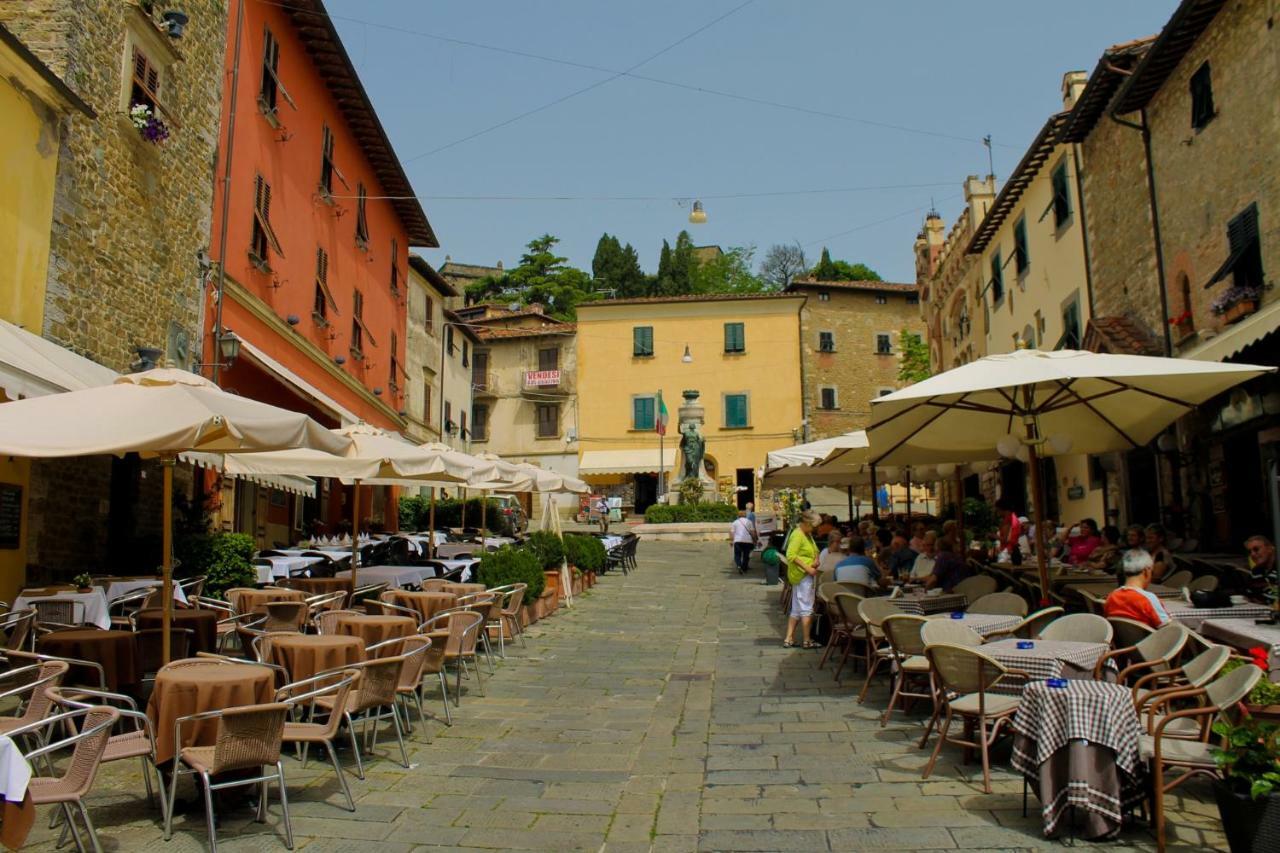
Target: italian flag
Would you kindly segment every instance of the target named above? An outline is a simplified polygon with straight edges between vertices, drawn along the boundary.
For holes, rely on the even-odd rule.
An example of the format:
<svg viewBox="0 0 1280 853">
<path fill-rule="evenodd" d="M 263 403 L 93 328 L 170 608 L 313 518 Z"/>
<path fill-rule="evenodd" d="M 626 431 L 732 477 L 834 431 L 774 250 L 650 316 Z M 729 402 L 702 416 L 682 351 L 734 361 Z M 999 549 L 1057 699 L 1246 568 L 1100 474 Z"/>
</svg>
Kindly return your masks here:
<svg viewBox="0 0 1280 853">
<path fill-rule="evenodd" d="M 655 431 L 660 435 L 665 435 L 667 430 L 668 418 L 668 411 L 663 400 L 662 393 L 659 389 L 656 396 L 657 404 L 657 408 L 655 420 Z"/>
</svg>

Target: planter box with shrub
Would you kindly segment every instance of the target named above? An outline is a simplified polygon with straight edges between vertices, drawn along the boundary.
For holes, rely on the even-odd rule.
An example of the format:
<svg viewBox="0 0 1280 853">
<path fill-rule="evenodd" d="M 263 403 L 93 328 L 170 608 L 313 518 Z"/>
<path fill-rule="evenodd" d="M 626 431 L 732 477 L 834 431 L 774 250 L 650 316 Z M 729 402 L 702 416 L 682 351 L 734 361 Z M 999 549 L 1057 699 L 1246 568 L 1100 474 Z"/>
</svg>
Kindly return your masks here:
<svg viewBox="0 0 1280 853">
<path fill-rule="evenodd" d="M 733 504 L 708 502 L 669 505 L 657 504 L 651 505 L 645 512 L 645 522 L 650 524 L 713 522 L 732 522 L 738 518 L 738 510 Z"/>
</svg>

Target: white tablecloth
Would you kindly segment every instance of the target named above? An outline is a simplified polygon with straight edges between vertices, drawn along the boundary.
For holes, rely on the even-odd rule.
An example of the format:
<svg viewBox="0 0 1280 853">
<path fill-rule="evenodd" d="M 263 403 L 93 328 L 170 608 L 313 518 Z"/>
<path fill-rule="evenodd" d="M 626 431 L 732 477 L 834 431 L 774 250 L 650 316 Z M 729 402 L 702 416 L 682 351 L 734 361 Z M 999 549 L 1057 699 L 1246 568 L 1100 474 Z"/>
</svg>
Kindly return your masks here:
<svg viewBox="0 0 1280 853">
<path fill-rule="evenodd" d="M 271 562 L 271 567 L 268 575 L 264 580 L 263 576 L 267 567 L 259 567 L 259 583 L 268 583 L 274 578 L 285 578 L 301 572 L 310 566 L 323 562 L 323 558 L 319 557 L 288 556 L 284 557 L 270 556 L 261 558 Z"/>
<path fill-rule="evenodd" d="M 1249 603 L 1218 608 L 1197 608 L 1181 602 L 1165 601 L 1164 605 L 1171 618 L 1185 625 L 1193 631 L 1199 631 L 1204 620 L 1237 619 L 1253 620 L 1265 618 L 1270 615 L 1270 609 L 1265 605 Z"/>
<path fill-rule="evenodd" d="M 438 545 L 436 549 L 436 556 L 440 559 L 451 559 L 463 554 L 472 554 L 479 553 L 484 551 L 484 547 L 478 544 L 472 543 L 447 543 L 442 545 Z"/>
<path fill-rule="evenodd" d="M 24 799 L 32 774 L 30 766 L 20 750 L 8 736 L 0 735 L 0 796 L 10 802 L 20 803 Z"/>
<path fill-rule="evenodd" d="M 393 586 L 401 588 L 413 586 L 420 586 L 424 580 L 435 576 L 435 570 L 431 567 L 399 566 L 368 566 L 359 569 L 357 579 L 358 583 L 388 583 Z M 351 578 L 352 574 L 350 570 L 344 570 L 335 573 L 335 577 L 347 579 Z"/>
<path fill-rule="evenodd" d="M 462 567 L 462 573 L 459 581 L 464 583 L 469 581 L 472 575 L 474 568 L 479 564 L 479 560 L 474 558 L 463 558 L 459 559 L 441 559 L 436 561 L 444 566 L 447 571 L 454 571 Z"/>
<path fill-rule="evenodd" d="M 107 598 L 101 588 L 94 588 L 92 592 L 84 593 L 69 591 L 31 596 L 23 594 L 18 596 L 13 603 L 12 610 L 18 610 L 32 607 L 31 602 L 42 599 L 53 599 L 79 601 L 84 605 L 84 623 L 94 625 L 105 630 L 111 627 Z"/>
<path fill-rule="evenodd" d="M 1267 649 L 1269 654 L 1269 677 L 1272 682 L 1280 682 L 1280 625 L 1257 625 L 1254 619 L 1220 619 L 1214 618 L 1205 620 L 1200 627 L 1200 632 L 1207 638 L 1226 643 L 1243 650 L 1261 646 Z"/>
<path fill-rule="evenodd" d="M 112 602 L 119 598 L 134 592 L 159 586 L 160 579 L 136 579 L 128 580 L 110 581 L 104 591 L 108 602 Z M 174 583 L 174 600 L 187 605 L 187 598 L 176 580 Z"/>
<path fill-rule="evenodd" d="M 508 537 L 490 537 L 484 539 L 482 544 L 486 549 L 491 548 L 499 548 L 505 545 L 515 544 L 515 540 Z"/>
<path fill-rule="evenodd" d="M 606 550 L 611 550 L 621 545 L 623 541 L 623 537 L 619 536 L 610 535 L 599 538 Z"/>
</svg>

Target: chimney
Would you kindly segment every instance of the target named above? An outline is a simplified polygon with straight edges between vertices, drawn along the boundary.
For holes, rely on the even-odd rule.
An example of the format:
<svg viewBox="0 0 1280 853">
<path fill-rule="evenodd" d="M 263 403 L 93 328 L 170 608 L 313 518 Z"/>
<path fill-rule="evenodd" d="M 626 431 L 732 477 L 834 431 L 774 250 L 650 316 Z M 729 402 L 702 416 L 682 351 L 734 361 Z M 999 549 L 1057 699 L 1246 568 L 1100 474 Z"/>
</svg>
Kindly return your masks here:
<svg viewBox="0 0 1280 853">
<path fill-rule="evenodd" d="M 970 175 L 965 179 L 964 190 L 966 203 L 968 207 L 970 220 L 970 228 L 976 230 L 992 205 L 996 194 L 994 177 L 989 175 L 983 180 L 974 175 Z"/>
<path fill-rule="evenodd" d="M 1079 96 L 1087 84 L 1088 80 L 1087 72 L 1078 70 L 1065 73 L 1062 79 L 1062 88 L 1063 108 L 1068 111 L 1073 108 Z"/>
</svg>

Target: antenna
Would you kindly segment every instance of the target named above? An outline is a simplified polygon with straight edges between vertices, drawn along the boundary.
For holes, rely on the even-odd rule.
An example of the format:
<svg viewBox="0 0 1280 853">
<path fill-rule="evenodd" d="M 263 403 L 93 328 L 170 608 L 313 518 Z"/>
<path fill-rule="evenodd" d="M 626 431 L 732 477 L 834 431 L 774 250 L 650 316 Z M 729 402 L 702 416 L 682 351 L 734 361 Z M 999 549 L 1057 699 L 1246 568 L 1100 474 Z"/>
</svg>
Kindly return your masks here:
<svg viewBox="0 0 1280 853">
<path fill-rule="evenodd" d="M 989 169 L 988 176 L 992 183 L 992 190 L 995 191 L 995 175 L 993 161 L 993 150 L 992 135 L 988 134 L 983 137 L 983 145 L 988 149 Z"/>
</svg>

